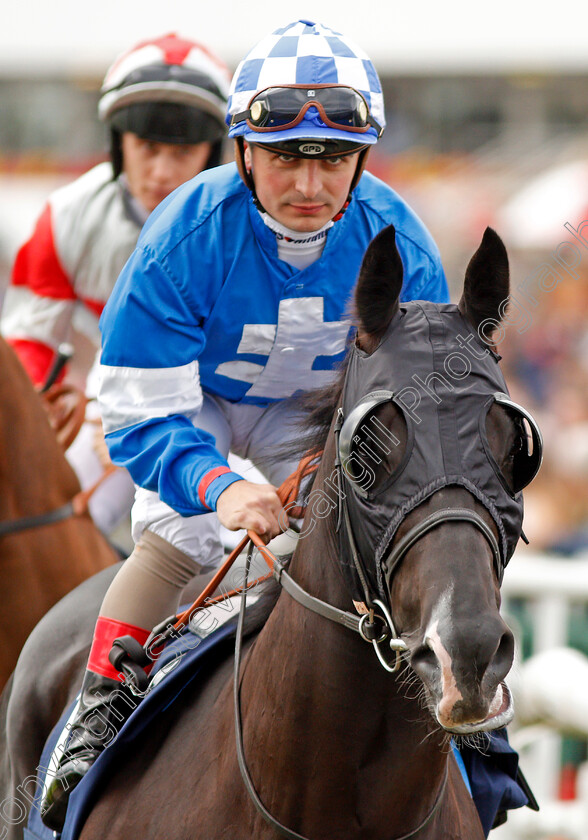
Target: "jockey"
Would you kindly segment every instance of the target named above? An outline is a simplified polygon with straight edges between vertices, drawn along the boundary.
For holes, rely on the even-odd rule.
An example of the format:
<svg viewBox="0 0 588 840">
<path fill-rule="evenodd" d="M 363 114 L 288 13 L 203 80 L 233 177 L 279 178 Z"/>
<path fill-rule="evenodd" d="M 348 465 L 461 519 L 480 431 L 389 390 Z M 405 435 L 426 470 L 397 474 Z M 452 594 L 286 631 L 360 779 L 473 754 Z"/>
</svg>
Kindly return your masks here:
<svg viewBox="0 0 588 840">
<path fill-rule="evenodd" d="M 60 344 L 66 341 L 74 343 L 74 376 L 90 398 L 96 396 L 95 386 L 86 380 L 100 342 L 98 320 L 121 270 L 135 246 L 142 227 L 150 212 L 174 189 L 204 169 L 220 164 L 226 128 L 224 122 L 230 76 L 222 63 L 204 47 L 171 33 L 139 44 L 119 57 L 108 70 L 101 91 L 97 113 L 110 132 L 110 162 L 102 163 L 51 195 L 30 238 L 18 252 L 3 308 L 0 330 L 17 354 L 36 386 L 45 382 Z M 107 534 L 130 509 L 135 489 L 127 470 L 117 470 L 90 499 L 90 511 L 98 527 Z M 92 484 L 103 470 L 94 448 L 96 424 L 87 422 L 67 454 L 84 488 Z"/>
<path fill-rule="evenodd" d="M 349 39 L 322 25 L 301 19 L 265 37 L 238 66 L 231 85 L 226 121 L 235 144 L 236 162 L 206 172 L 184 185 L 151 216 L 102 316 L 103 344 L 99 395 L 107 441 L 113 461 L 127 468 L 138 486 L 132 517 L 135 549 L 116 576 L 102 603 L 79 703 L 57 769 L 42 803 L 43 821 L 58 831 L 64 822 L 69 794 L 103 750 L 105 728 L 116 732 L 134 704 L 108 657 L 114 638 L 129 635 L 143 645 L 153 627 L 177 611 L 182 588 L 200 571 L 217 566 L 222 558 L 218 521 L 231 530 L 252 529 L 268 541 L 279 533 L 281 506 L 275 488 L 292 470 L 292 463 L 261 463 L 271 447 L 294 437 L 294 412 L 287 398 L 299 391 L 331 383 L 349 338 L 348 304 L 367 245 L 382 228 L 393 222 L 404 269 L 403 298 L 448 302 L 448 290 L 437 247 L 420 220 L 397 193 L 364 170 L 369 152 L 384 131 L 385 119 L 380 81 L 370 58 Z M 272 484 L 253 484 L 229 468 L 228 449 L 258 465 Z M 99 735 L 91 727 L 98 715 L 102 722 Z"/>
</svg>

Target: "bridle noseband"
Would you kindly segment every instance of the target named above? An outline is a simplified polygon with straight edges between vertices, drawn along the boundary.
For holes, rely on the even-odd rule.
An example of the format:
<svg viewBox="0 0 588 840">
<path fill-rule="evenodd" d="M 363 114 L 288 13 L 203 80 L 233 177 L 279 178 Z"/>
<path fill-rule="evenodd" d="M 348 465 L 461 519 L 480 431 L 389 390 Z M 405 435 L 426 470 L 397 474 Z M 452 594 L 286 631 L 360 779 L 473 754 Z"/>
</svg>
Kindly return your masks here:
<svg viewBox="0 0 588 840">
<path fill-rule="evenodd" d="M 419 539 L 435 527 L 450 521 L 470 522 L 483 534 L 490 546 L 493 557 L 493 564 L 498 580 L 502 582 L 504 567 L 498 542 L 492 530 L 477 512 L 467 508 L 443 508 L 432 513 L 416 525 L 398 541 L 383 562 L 389 581 L 406 554 Z"/>
</svg>

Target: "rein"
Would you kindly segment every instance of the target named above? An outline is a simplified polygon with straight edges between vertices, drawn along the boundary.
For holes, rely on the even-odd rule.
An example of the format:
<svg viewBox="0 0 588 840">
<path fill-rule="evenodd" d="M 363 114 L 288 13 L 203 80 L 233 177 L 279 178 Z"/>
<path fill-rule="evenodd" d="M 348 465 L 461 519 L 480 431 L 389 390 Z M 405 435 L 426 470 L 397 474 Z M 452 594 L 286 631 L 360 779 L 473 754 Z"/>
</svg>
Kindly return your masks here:
<svg viewBox="0 0 588 840">
<path fill-rule="evenodd" d="M 204 606 L 208 607 L 229 597 L 243 592 L 242 587 L 214 598 L 210 597 L 220 584 L 239 555 L 251 544 L 257 548 L 269 567 L 267 574 L 245 584 L 247 590 L 261 582 L 273 577 L 292 598 L 308 609 L 359 634 L 365 641 L 373 644 L 380 659 L 384 663 L 379 653 L 379 647 L 385 639 L 390 638 L 390 648 L 396 651 L 398 659 L 407 646 L 397 635 L 387 609 L 381 601 L 373 599 L 385 615 L 369 614 L 359 616 L 331 605 L 311 595 L 289 575 L 283 562 L 279 560 L 256 533 L 250 530 L 232 551 L 214 576 L 192 604 L 180 615 L 168 618 L 154 629 L 144 646 L 147 651 L 157 647 L 186 627 L 194 613 Z M 304 514 L 304 508 L 294 506 L 302 480 L 314 472 L 318 465 L 315 461 L 318 455 L 310 455 L 302 459 L 297 469 L 286 479 L 277 492 L 283 506 L 293 518 L 301 518 Z M 390 670 L 397 670 L 398 660 L 396 666 Z"/>
<path fill-rule="evenodd" d="M 250 541 L 241 594 L 241 609 L 239 614 L 235 645 L 233 693 L 237 759 L 244 785 L 255 808 L 276 832 L 289 840 L 309 840 L 281 823 L 268 811 L 257 792 L 247 765 L 244 749 L 240 696 L 241 676 L 241 660 L 247 592 L 251 585 L 248 579 L 254 543 L 272 570 L 272 574 L 286 592 L 300 604 L 320 615 L 360 634 L 363 639 L 372 643 L 382 666 L 391 674 L 398 669 L 401 659 L 401 653 L 407 649 L 406 643 L 397 636 L 392 618 L 385 604 L 377 598 L 368 599 L 369 611 L 360 617 L 339 609 L 311 595 L 292 579 L 281 563 L 253 532 L 249 532 L 245 542 Z M 478 513 L 465 508 L 446 508 L 434 512 L 412 528 L 395 546 L 385 560 L 389 579 L 412 546 L 423 536 L 437 526 L 449 521 L 466 521 L 471 523 L 483 534 L 490 546 L 496 571 L 501 579 L 502 566 L 499 546 L 492 531 Z M 393 840 L 408 840 L 421 832 L 432 820 L 443 800 L 448 778 L 448 764 L 446 763 L 444 777 L 434 802 L 429 812 L 417 827 Z M 356 549 L 345 497 L 343 504 L 343 517 L 338 516 L 338 526 L 343 520 L 353 551 L 354 561 L 358 570 L 363 571 L 363 563 Z M 380 646 L 386 641 L 395 655 L 395 661 L 392 665 Z M 375 613 L 376 606 L 382 611 L 384 618 Z M 380 634 L 376 635 L 378 625 L 378 618 L 382 627 Z"/>
<path fill-rule="evenodd" d="M 46 382 L 39 391 L 39 395 L 51 426 L 62 449 L 66 450 L 76 437 L 85 419 L 85 414 L 88 398 L 75 386 L 68 384 L 53 384 L 63 366 L 71 356 L 72 352 L 69 346 L 63 345 Z M 74 516 L 79 516 L 87 512 L 90 498 L 106 478 L 117 469 L 115 465 L 109 464 L 94 484 L 76 494 L 71 500 L 57 508 L 42 514 L 23 517 L 12 520 L 0 521 L 0 537 L 56 523 Z"/>
<path fill-rule="evenodd" d="M 397 634 L 389 610 L 382 600 L 370 597 L 365 577 L 366 613 L 359 616 L 335 607 L 309 593 L 289 575 L 283 562 L 276 557 L 255 532 L 249 530 L 192 605 L 180 615 L 168 618 L 153 630 L 140 652 L 142 662 L 123 644 L 119 645 L 125 660 L 117 658 L 117 664 L 140 690 L 145 686 L 139 683 L 140 673 L 147 683 L 147 677 L 140 666 L 152 661 L 148 653 L 185 628 L 196 611 L 204 606 L 210 606 L 240 592 L 241 602 L 235 644 L 233 694 L 237 760 L 244 785 L 255 808 L 277 833 L 289 840 L 309 840 L 278 821 L 267 809 L 261 800 L 249 772 L 244 751 L 241 711 L 241 661 L 247 593 L 249 589 L 272 576 L 291 597 L 306 608 L 357 633 L 367 642 L 372 644 L 382 666 L 390 673 L 397 671 L 407 645 Z M 499 575 L 502 570 L 500 549 L 492 531 L 477 512 L 464 508 L 446 508 L 434 512 L 412 528 L 391 551 L 385 560 L 388 580 L 412 546 L 430 530 L 448 521 L 467 521 L 474 525 L 485 537 L 491 548 L 494 564 Z M 296 471 L 281 485 L 277 492 L 283 507 L 296 519 L 305 514 L 295 503 L 302 480 L 317 469 L 316 454 L 303 458 Z M 246 546 L 248 551 L 242 588 L 214 598 L 210 597 Z M 418 834 L 432 819 L 443 800 L 448 778 L 448 765 L 431 810 L 416 828 L 393 840 L 408 840 Z M 356 549 L 345 496 L 342 511 L 339 507 L 337 529 L 344 523 L 358 573 L 363 571 L 363 561 Z M 254 545 L 268 564 L 269 572 L 253 581 L 248 580 Z M 387 647 L 396 656 L 393 664 L 388 660 Z"/>
<path fill-rule="evenodd" d="M 34 528 L 58 522 L 68 518 L 74 515 L 74 502 L 72 500 L 57 508 L 43 514 L 19 518 L 14 520 L 9 520 L 0 522 L 0 537 L 17 533 Z"/>
<path fill-rule="evenodd" d="M 110 465 L 104 471 L 97 481 L 88 488 L 77 493 L 70 501 L 59 507 L 41 514 L 19 518 L 12 520 L 0 521 L 0 537 L 16 534 L 24 531 L 56 523 L 74 516 L 80 516 L 87 512 L 90 498 L 106 478 L 117 469 L 114 465 Z"/>
</svg>

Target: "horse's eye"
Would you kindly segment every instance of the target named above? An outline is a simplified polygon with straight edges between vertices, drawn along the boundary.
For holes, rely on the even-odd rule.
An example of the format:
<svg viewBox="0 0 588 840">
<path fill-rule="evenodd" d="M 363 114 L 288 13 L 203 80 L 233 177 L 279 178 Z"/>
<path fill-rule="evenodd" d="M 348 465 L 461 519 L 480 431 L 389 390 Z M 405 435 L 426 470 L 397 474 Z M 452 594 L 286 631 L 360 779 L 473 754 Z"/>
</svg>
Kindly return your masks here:
<svg viewBox="0 0 588 840">
<path fill-rule="evenodd" d="M 527 439 L 524 427 L 520 421 L 515 420 L 514 425 L 514 435 L 506 459 L 509 464 L 514 464 L 519 456 L 527 450 Z"/>
</svg>

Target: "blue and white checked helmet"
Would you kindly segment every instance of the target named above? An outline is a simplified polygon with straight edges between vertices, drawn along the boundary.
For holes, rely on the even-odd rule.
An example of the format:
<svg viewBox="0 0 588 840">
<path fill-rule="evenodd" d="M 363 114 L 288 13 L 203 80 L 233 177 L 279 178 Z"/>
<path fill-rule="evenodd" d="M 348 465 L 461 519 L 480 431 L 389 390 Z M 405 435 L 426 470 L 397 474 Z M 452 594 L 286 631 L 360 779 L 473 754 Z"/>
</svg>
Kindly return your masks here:
<svg viewBox="0 0 588 840">
<path fill-rule="evenodd" d="M 373 64 L 365 52 L 344 36 L 321 24 L 299 20 L 275 31 L 260 41 L 239 64 L 231 82 L 226 121 L 229 126 L 229 137 L 241 137 L 248 142 L 278 143 L 299 139 L 346 141 L 356 144 L 371 145 L 376 143 L 385 125 L 384 104 L 380 80 Z M 273 131 L 266 127 L 263 134 L 253 129 L 245 117 L 239 119 L 248 109 L 256 94 L 267 89 L 294 85 L 315 86 L 329 86 L 344 85 L 360 93 L 367 103 L 369 127 L 351 132 L 341 125 L 325 125 L 316 107 L 308 107 L 295 125 Z"/>
</svg>

